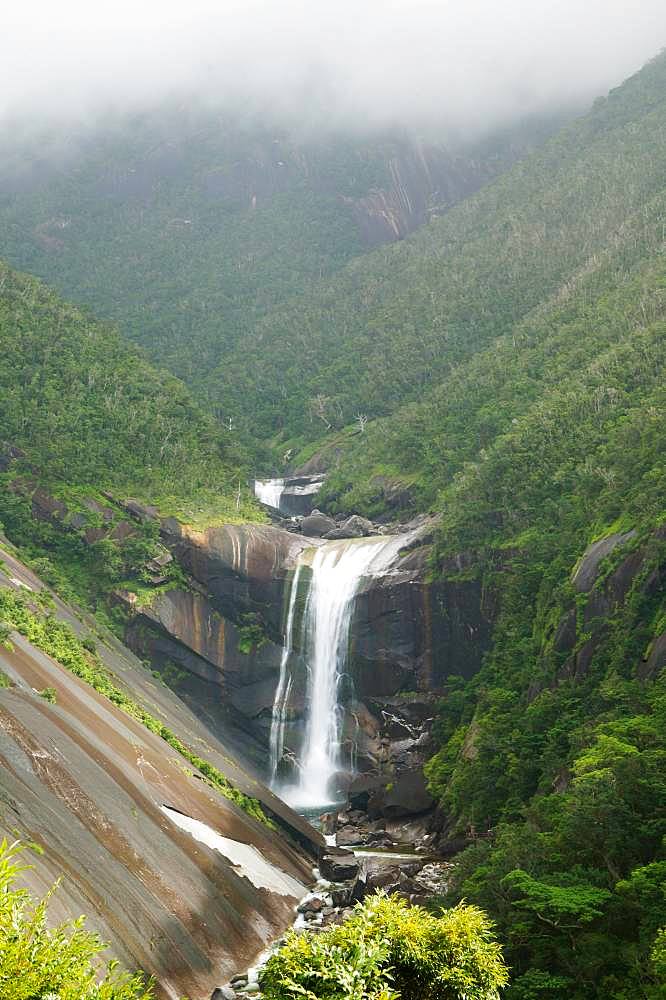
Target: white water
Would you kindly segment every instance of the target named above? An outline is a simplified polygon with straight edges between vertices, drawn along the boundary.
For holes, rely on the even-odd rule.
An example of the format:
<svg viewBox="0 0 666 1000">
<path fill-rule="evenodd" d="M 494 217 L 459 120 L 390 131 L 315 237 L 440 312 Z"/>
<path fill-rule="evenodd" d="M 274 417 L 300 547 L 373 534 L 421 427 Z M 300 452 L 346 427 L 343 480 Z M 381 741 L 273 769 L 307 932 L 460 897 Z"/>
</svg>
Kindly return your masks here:
<svg viewBox="0 0 666 1000">
<path fill-rule="evenodd" d="M 260 502 L 279 510 L 281 497 L 285 487 L 285 480 L 280 478 L 263 481 L 255 479 L 254 488 L 255 495 Z"/>
<path fill-rule="evenodd" d="M 340 685 L 347 668 L 349 637 L 356 595 L 364 578 L 384 574 L 405 543 L 407 536 L 397 536 L 328 542 L 313 552 L 301 554 L 301 560 L 311 560 L 312 577 L 305 610 L 303 647 L 308 667 L 305 735 L 300 755 L 298 782 L 294 785 L 280 789 L 280 795 L 299 810 L 328 805 L 335 799 L 334 775 L 350 767 L 341 760 L 341 742 L 343 711 L 338 699 Z M 277 765 L 283 753 L 284 719 L 289 687 L 288 664 L 292 646 L 297 572 L 291 591 L 280 681 L 274 705 L 271 732 L 271 759 L 275 784 Z"/>
<path fill-rule="evenodd" d="M 286 716 L 286 711 L 292 686 L 292 678 L 288 670 L 289 660 L 293 646 L 293 632 L 296 602 L 302 565 L 300 562 L 296 568 L 294 576 L 292 580 L 286 622 L 286 629 L 280 667 L 280 673 L 273 706 L 270 734 L 270 752 L 271 778 L 272 784 L 276 783 L 279 763 L 283 753 Z"/>
</svg>

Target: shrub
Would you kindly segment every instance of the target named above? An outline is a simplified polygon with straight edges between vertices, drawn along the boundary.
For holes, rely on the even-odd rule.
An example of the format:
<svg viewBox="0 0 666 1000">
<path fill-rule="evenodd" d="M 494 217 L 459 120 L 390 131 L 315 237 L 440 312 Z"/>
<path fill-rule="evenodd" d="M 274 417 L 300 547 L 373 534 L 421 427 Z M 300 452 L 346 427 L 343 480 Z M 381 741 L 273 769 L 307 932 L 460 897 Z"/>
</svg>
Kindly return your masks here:
<svg viewBox="0 0 666 1000">
<path fill-rule="evenodd" d="M 357 906 L 348 920 L 317 935 L 289 932 L 283 945 L 269 960 L 261 976 L 261 987 L 267 1000 L 289 1000 L 299 998 L 310 1000 L 458 1000 L 496 1000 L 508 977 L 499 946 L 493 938 L 491 923 L 480 909 L 461 904 L 437 917 L 418 907 L 410 907 L 405 900 L 378 893 Z"/>
<path fill-rule="evenodd" d="M 16 859 L 23 846 L 19 843 L 9 844 L 4 839 L 0 845 L 0 995 L 3 1000 L 33 1000 L 51 995 L 61 1000 L 151 1000 L 153 992 L 140 975 L 131 976 L 118 970 L 116 961 L 104 962 L 98 959 L 105 947 L 97 935 L 84 929 L 84 917 L 52 928 L 47 928 L 47 906 L 54 889 L 42 900 L 34 902 L 26 890 L 15 885 L 18 875 L 29 867 L 18 863 Z"/>
</svg>

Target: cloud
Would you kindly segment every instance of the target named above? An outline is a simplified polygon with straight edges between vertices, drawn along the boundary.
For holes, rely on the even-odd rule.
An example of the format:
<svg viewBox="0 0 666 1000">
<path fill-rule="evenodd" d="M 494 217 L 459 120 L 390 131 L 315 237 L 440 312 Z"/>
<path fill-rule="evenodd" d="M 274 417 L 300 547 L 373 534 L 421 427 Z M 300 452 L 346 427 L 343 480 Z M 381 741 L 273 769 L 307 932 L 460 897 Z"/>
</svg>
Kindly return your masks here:
<svg viewBox="0 0 666 1000">
<path fill-rule="evenodd" d="M 399 125 L 473 131 L 539 110 L 586 101 L 620 82 L 666 44 L 666 4 L 661 0 L 428 0 L 162 0 L 25 0 L 6 6 L 0 37 L 0 118 L 43 115 L 70 118 L 144 108 L 169 97 L 189 98 L 195 95 L 223 107 L 264 112 L 295 122 L 363 129 Z"/>
</svg>

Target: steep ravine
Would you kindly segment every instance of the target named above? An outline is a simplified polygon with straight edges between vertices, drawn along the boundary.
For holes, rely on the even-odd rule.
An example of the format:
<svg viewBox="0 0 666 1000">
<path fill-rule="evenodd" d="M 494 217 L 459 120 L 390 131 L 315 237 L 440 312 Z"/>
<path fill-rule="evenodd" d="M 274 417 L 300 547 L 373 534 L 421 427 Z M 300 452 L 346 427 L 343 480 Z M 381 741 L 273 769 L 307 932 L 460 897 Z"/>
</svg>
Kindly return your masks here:
<svg viewBox="0 0 666 1000">
<path fill-rule="evenodd" d="M 426 517 L 388 532 L 353 517 L 340 525 L 316 512 L 299 520 L 268 525 L 228 525 L 197 533 L 173 522 L 161 522 L 162 539 L 189 579 L 188 587 L 174 587 L 142 604 L 130 594 L 120 595 L 131 613 L 126 641 L 155 667 L 214 732 L 219 725 L 235 735 L 260 776 L 293 802 L 320 810 L 351 795 L 355 805 L 373 812 L 375 820 L 426 818 L 432 807 L 421 769 L 432 750 L 429 733 L 446 677 L 452 673 L 470 676 L 478 670 L 489 641 L 493 610 L 492 601 L 462 563 L 452 567 L 450 577 L 430 582 L 427 567 L 434 522 Z M 286 484 L 261 484 L 278 506 Z M 338 702 L 333 710 L 330 703 L 333 691 Z M 327 677 L 328 665 L 337 663 Z"/>
<path fill-rule="evenodd" d="M 38 893 L 62 870 L 66 877 L 60 903 L 62 915 L 85 911 L 125 964 L 155 973 L 163 997 L 201 996 L 256 963 L 257 956 L 292 922 L 301 893 L 310 889 L 314 864 L 340 885 L 301 914 L 305 922 L 339 918 L 339 906 L 379 886 L 420 902 L 447 877 L 441 860 L 466 842 L 433 807 L 423 776 L 423 765 L 436 749 L 429 733 L 449 674 L 476 674 L 492 641 L 497 601 L 469 554 L 460 554 L 433 574 L 428 561 L 437 524 L 427 517 L 390 529 L 353 518 L 338 522 L 315 512 L 295 521 L 220 526 L 199 532 L 129 500 L 123 504 L 128 521 L 158 520 L 163 556 L 179 568 L 170 581 L 115 595 L 127 611 L 126 639 L 145 664 L 105 633 L 98 653 L 119 684 L 245 794 L 255 797 L 279 829 L 272 831 L 222 798 L 158 738 L 104 700 L 22 638 L 12 636 L 14 650 L 0 651 L 1 668 L 13 685 L 0 691 L 0 751 L 8 774 L 0 810 L 0 825 L 8 835 L 17 830 L 46 847 L 30 885 Z M 343 682 L 336 684 L 339 712 L 328 758 L 342 800 L 325 818 L 325 832 L 336 835 L 337 851 L 389 849 L 400 855 L 404 843 L 422 847 L 418 856 L 379 858 L 364 853 L 358 860 L 348 853 L 324 853 L 323 838 L 280 798 L 303 762 L 308 722 L 308 665 L 307 598 L 315 592 L 313 566 L 341 566 L 345 555 L 375 547 L 391 554 L 375 574 L 362 557 L 347 598 L 337 603 L 347 634 Z M 663 527 L 650 537 L 631 531 L 606 535 L 584 551 L 570 574 L 575 600 L 563 612 L 552 639 L 563 666 L 554 683 L 582 680 L 615 612 L 639 589 L 648 595 L 663 585 L 663 566 L 650 569 L 663 545 Z M 265 869 L 253 884 L 234 847 L 227 859 L 218 847 L 229 842 L 253 847 L 276 868 L 272 885 L 292 885 L 292 895 L 269 889 Z M 9 551 L 0 584 L 30 597 L 44 588 Z M 652 677 L 664 664 L 664 636 L 656 636 L 638 671 Z M 269 791 L 271 735 L 281 700 L 284 726 L 279 753 L 274 751 L 275 791 Z M 97 626 L 56 601 L 56 613 L 87 639 Z M 35 518 L 54 517 L 43 490 L 32 507 Z M 289 697 L 275 696 L 288 666 Z M 123 915 L 126 898 L 131 898 L 136 917 L 129 923 Z M 54 705 L 37 694 L 52 687 L 57 692 Z M 534 678 L 529 697 L 537 697 L 543 680 Z M 323 795 L 319 808 L 339 796 Z"/>
</svg>

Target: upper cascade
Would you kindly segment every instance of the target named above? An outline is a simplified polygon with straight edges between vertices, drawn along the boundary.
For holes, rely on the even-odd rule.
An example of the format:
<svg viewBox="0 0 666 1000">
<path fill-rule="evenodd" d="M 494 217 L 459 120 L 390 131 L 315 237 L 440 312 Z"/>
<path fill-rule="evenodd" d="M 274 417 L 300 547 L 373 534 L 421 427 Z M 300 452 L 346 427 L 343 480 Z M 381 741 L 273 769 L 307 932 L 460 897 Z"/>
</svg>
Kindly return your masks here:
<svg viewBox="0 0 666 1000">
<path fill-rule="evenodd" d="M 313 509 L 315 497 L 322 485 L 325 477 L 321 474 L 313 475 L 295 475 L 284 478 L 278 478 L 266 480 L 255 480 L 254 485 L 255 495 L 260 502 L 270 507 L 285 517 L 295 517 L 308 515 Z"/>
<path fill-rule="evenodd" d="M 285 481 L 282 477 L 268 480 L 255 480 L 254 485 L 254 489 L 255 495 L 260 502 L 279 511 L 281 498 L 285 487 Z"/>
</svg>

